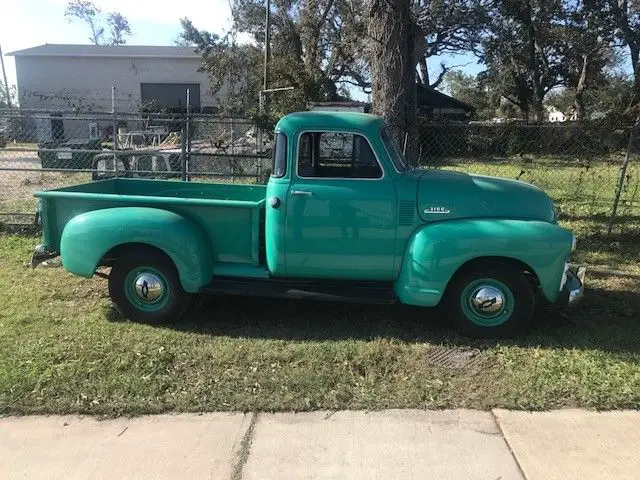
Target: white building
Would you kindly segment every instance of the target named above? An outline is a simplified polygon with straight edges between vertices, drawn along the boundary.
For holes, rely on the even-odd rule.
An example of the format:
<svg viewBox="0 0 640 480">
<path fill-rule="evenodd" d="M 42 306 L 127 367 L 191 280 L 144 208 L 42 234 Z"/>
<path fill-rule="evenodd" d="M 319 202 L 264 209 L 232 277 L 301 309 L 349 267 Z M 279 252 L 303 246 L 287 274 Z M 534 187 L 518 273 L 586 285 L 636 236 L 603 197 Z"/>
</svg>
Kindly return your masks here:
<svg viewBox="0 0 640 480">
<path fill-rule="evenodd" d="M 46 140 L 59 135 L 62 128 L 65 137 L 82 135 L 82 131 L 86 130 L 86 135 L 95 134 L 95 127 L 102 131 L 111 127 L 108 117 L 78 123 L 77 117 L 86 112 L 110 112 L 112 107 L 112 87 L 116 86 L 115 107 L 117 112 L 139 112 L 142 106 L 149 110 L 180 111 L 185 109 L 188 89 L 192 111 L 199 112 L 215 111 L 218 100 L 224 96 L 224 92 L 211 93 L 207 74 L 198 70 L 201 65 L 201 57 L 190 47 L 164 46 L 110 46 L 47 44 L 10 53 L 15 59 L 19 102 L 22 110 L 40 110 L 37 121 L 38 140 Z"/>
<path fill-rule="evenodd" d="M 550 122 L 565 122 L 567 119 L 566 115 L 562 112 L 557 109 L 553 106 L 548 106 L 547 108 L 548 120 Z"/>
</svg>

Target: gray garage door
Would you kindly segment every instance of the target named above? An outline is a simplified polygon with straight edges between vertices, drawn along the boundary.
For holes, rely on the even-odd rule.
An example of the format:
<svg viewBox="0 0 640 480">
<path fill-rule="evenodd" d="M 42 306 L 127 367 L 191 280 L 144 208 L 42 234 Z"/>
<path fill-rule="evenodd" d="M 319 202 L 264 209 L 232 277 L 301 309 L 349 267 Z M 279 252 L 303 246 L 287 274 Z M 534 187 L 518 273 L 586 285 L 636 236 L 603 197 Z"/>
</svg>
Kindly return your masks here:
<svg viewBox="0 0 640 480">
<path fill-rule="evenodd" d="M 200 109 L 200 84 L 172 83 L 141 83 L 141 97 L 143 105 L 148 108 L 152 109 L 156 108 L 160 109 L 167 108 L 173 110 L 181 110 L 186 109 L 186 93 L 189 88 L 191 108 L 196 112 Z"/>
</svg>

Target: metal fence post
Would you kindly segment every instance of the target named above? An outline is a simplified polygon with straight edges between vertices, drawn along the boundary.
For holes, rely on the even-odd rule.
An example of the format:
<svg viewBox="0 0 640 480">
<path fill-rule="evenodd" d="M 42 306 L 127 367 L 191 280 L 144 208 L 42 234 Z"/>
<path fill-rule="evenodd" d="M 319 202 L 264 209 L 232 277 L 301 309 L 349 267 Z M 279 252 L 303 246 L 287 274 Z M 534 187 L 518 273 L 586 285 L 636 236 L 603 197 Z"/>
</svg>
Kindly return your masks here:
<svg viewBox="0 0 640 480">
<path fill-rule="evenodd" d="M 186 135 L 187 131 L 186 124 L 186 120 L 182 122 L 181 133 L 181 157 L 180 155 L 181 163 L 181 168 L 182 178 L 181 176 L 182 181 L 186 181 L 186 176 L 187 172 L 186 165 Z"/>
<path fill-rule="evenodd" d="M 611 235 L 616 216 L 620 198 L 623 188 L 626 176 L 626 172 L 628 167 L 633 150 L 638 139 L 638 130 L 640 127 L 640 113 L 638 115 L 630 133 L 624 161 L 620 168 L 618 180 L 615 193 L 611 215 L 609 222 L 607 231 L 608 235 Z"/>
<path fill-rule="evenodd" d="M 113 124 L 112 129 L 113 127 L 113 165 L 114 171 L 117 171 L 117 137 L 118 139 L 117 130 L 117 123 L 116 100 L 116 89 L 115 85 L 112 85 L 112 106 Z"/>
<path fill-rule="evenodd" d="M 190 89 L 186 89 L 186 103 L 187 101 L 186 110 L 186 143 L 185 168 L 186 180 L 190 182 L 190 177 L 189 173 L 190 167 L 191 140 L 190 115 Z"/>
</svg>

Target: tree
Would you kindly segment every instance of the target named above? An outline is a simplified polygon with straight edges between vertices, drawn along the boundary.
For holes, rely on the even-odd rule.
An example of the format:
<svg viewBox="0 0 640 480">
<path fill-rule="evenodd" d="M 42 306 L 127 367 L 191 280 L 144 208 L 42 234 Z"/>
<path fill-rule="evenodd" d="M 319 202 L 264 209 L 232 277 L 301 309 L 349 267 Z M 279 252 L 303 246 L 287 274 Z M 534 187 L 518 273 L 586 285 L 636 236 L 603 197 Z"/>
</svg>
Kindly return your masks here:
<svg viewBox="0 0 640 480">
<path fill-rule="evenodd" d="M 622 118 L 625 110 L 628 106 L 632 96 L 633 79 L 625 75 L 614 74 L 616 75 L 605 75 L 596 85 L 592 85 L 584 91 L 584 119 L 595 119 L 608 117 L 616 120 Z M 550 92 L 545 100 L 546 105 L 552 106 L 565 113 L 570 112 L 574 108 L 575 94 L 572 88 L 563 87 Z"/>
<path fill-rule="evenodd" d="M 609 0 L 607 3 L 607 9 L 610 13 L 614 23 L 616 36 L 620 42 L 628 48 L 633 72 L 633 94 L 629 106 L 629 110 L 636 109 L 640 102 L 640 1 L 636 0 Z"/>
<path fill-rule="evenodd" d="M 125 37 L 133 35 L 128 21 L 120 12 L 112 12 L 107 15 L 107 23 L 109 27 L 110 36 L 109 45 L 123 45 L 127 42 Z"/>
<path fill-rule="evenodd" d="M 483 41 L 483 59 L 487 67 L 487 76 L 501 91 L 503 96 L 519 108 L 524 118 L 540 122 L 544 120 L 543 99 L 549 91 L 563 83 L 563 59 L 559 50 L 560 35 L 563 12 L 561 0 L 495 0 L 490 14 L 489 31 Z"/>
<path fill-rule="evenodd" d="M 565 84 L 573 93 L 572 109 L 578 120 L 582 120 L 586 115 L 585 96 L 588 89 L 602 84 L 605 80 L 605 69 L 615 64 L 617 59 L 612 47 L 613 37 L 613 31 L 609 16 L 606 10 L 605 0 L 568 0 L 563 3 L 564 9 L 564 20 L 560 32 L 559 52 L 563 59 Z"/>
<path fill-rule="evenodd" d="M 4 82 L 0 80 L 0 108 L 6 108 L 10 106 L 15 107 L 18 105 L 17 89 L 15 85 L 10 85 L 7 92 L 7 89 Z"/>
<path fill-rule="evenodd" d="M 419 56 L 418 66 L 419 70 L 418 80 L 422 85 L 436 88 L 442 81 L 446 73 L 454 67 L 441 62 L 439 75 L 431 82 L 428 67 L 429 58 L 451 53 L 470 52 L 480 54 L 481 35 L 487 25 L 489 0 L 421 0 L 418 10 L 418 22 L 423 32 L 424 38 L 424 54 Z"/>
<path fill-rule="evenodd" d="M 496 111 L 500 105 L 500 94 L 495 89 L 491 83 L 486 80 L 484 73 L 473 75 L 467 74 L 459 70 L 450 70 L 444 75 L 444 79 L 442 83 L 445 88 L 453 97 L 475 107 L 474 118 L 481 120 L 489 120 L 495 117 Z"/>
<path fill-rule="evenodd" d="M 369 28 L 371 65 L 373 113 L 382 116 L 399 131 L 408 135 L 407 156 L 411 161 L 415 156 L 417 147 L 416 106 L 416 66 L 418 59 L 419 46 L 423 40 L 423 35 L 412 13 L 410 0 L 371 0 L 369 6 Z"/>
<path fill-rule="evenodd" d="M 371 86 L 368 62 L 366 58 L 366 19 L 363 13 L 363 0 L 273 0 L 271 7 L 269 79 L 268 88 L 294 87 L 293 90 L 270 96 L 269 111 L 272 117 L 293 110 L 305 109 L 308 101 L 334 101 L 349 98 L 349 88 L 354 86 L 368 92 Z M 219 67 L 221 61 L 239 72 L 245 72 L 249 79 L 242 87 L 238 78 L 238 88 L 244 91 L 244 102 L 228 102 L 224 109 L 232 109 L 236 113 L 252 114 L 256 112 L 249 104 L 256 104 L 261 85 L 253 80 L 262 77 L 263 59 L 258 57 L 265 47 L 264 42 L 266 8 L 264 0 L 231 0 L 234 23 L 232 33 L 222 36 L 195 29 L 188 19 L 182 19 L 183 32 L 182 39 L 194 45 L 203 55 L 203 69 L 207 71 L 215 88 L 223 77 L 229 82 L 229 74 Z M 254 46 L 238 45 L 233 38 L 240 33 L 252 35 Z M 251 60 L 243 59 L 241 53 L 248 56 Z M 238 59 L 236 63 L 229 63 L 234 58 Z"/>
<path fill-rule="evenodd" d="M 190 20 L 183 18 L 181 22 L 183 31 L 180 37 L 181 41 L 190 45 L 194 45 L 195 50 L 203 56 L 201 69 L 209 74 L 211 91 L 224 101 L 221 107 L 224 112 L 230 114 L 257 114 L 256 108 L 262 77 L 262 71 L 261 67 L 263 55 L 260 48 L 249 44 L 241 45 L 236 42 L 234 36 L 229 34 L 222 37 L 216 34 L 196 29 Z"/>
<path fill-rule="evenodd" d="M 68 3 L 65 10 L 65 16 L 71 22 L 74 18 L 83 22 L 90 28 L 91 32 L 89 39 L 93 44 L 98 45 L 103 44 L 104 28 L 100 24 L 99 18 L 100 10 L 92 1 L 86 0 L 73 0 Z"/>
<path fill-rule="evenodd" d="M 90 33 L 89 41 L 95 45 L 122 45 L 126 43 L 126 38 L 132 34 L 128 20 L 120 12 L 111 12 L 107 14 L 106 19 L 102 17 L 101 9 L 89 0 L 73 0 L 66 4 L 65 15 L 69 21 L 78 20 L 84 23 L 89 27 Z M 109 36 L 105 41 L 105 30 L 107 27 L 109 31 Z"/>
<path fill-rule="evenodd" d="M 273 83 L 270 87 L 291 85 L 298 89 L 311 88 L 309 100 L 335 100 L 345 95 L 347 85 L 352 85 L 367 91 L 371 84 L 365 55 L 366 39 L 366 20 L 363 14 L 364 8 L 363 0 L 273 0 L 271 10 L 271 48 L 274 65 L 270 70 Z M 265 15 L 265 2 L 261 0 L 231 0 L 235 31 L 252 35 L 257 46 L 264 48 Z M 276 62 L 286 69 L 280 73 Z M 284 78 L 278 78 L 278 73 L 282 74 Z"/>
</svg>

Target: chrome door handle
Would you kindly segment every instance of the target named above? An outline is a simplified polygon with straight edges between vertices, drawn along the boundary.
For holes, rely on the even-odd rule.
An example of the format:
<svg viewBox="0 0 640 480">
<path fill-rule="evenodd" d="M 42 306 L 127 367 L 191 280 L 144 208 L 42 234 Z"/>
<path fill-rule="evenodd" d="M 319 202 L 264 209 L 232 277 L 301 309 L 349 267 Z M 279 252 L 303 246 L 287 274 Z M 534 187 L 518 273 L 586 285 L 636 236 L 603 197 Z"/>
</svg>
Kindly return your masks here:
<svg viewBox="0 0 640 480">
<path fill-rule="evenodd" d="M 312 196 L 312 192 L 308 191 L 292 190 L 291 193 L 292 197 L 293 195 L 298 196 Z"/>
</svg>

